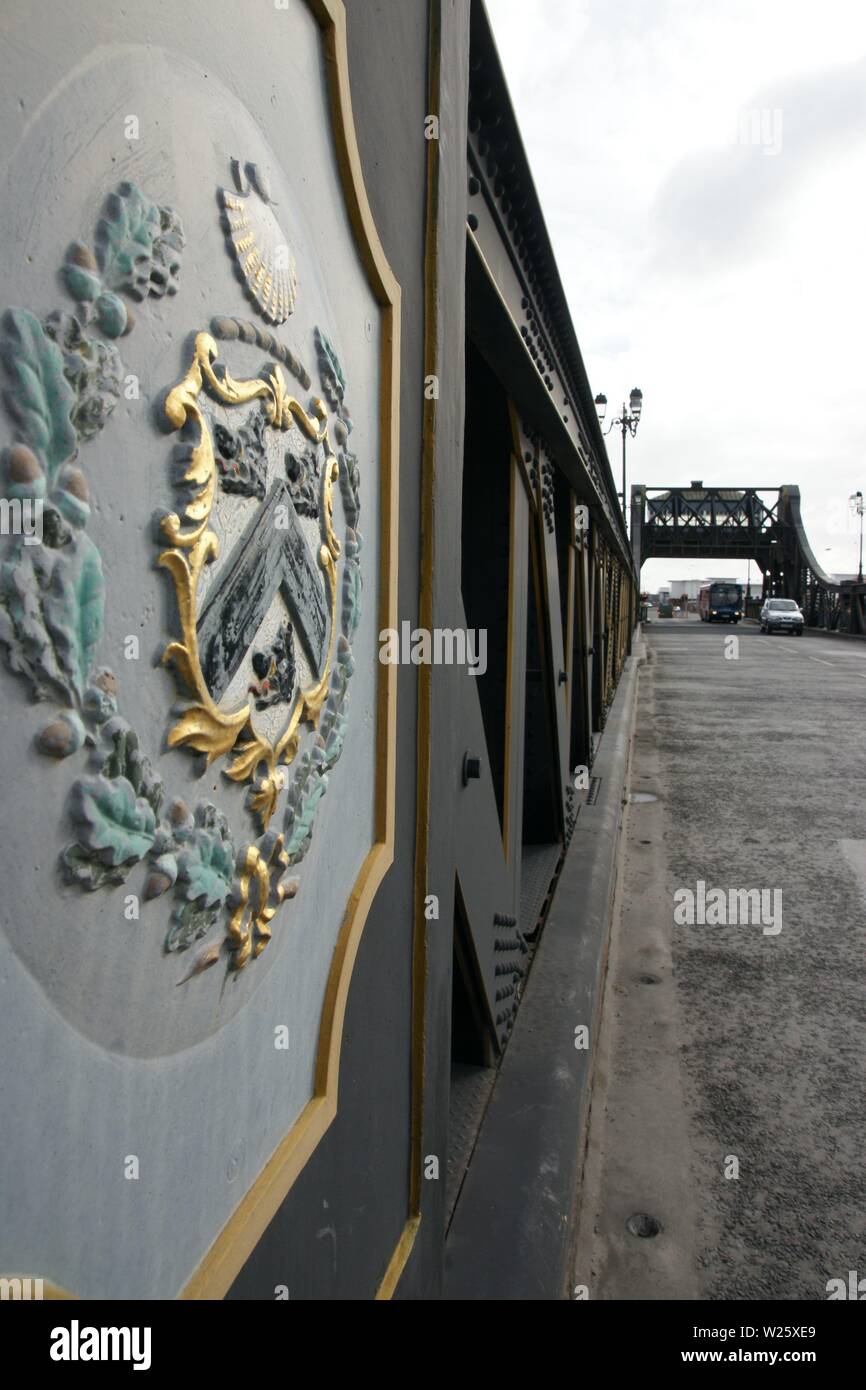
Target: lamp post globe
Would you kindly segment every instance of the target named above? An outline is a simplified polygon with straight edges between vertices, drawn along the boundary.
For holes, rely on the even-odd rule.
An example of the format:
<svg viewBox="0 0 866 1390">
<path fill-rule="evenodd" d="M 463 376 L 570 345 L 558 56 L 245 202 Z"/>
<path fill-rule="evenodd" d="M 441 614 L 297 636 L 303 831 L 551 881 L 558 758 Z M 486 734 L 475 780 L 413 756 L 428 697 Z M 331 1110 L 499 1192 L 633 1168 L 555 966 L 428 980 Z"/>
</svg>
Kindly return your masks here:
<svg viewBox="0 0 866 1390">
<path fill-rule="evenodd" d="M 623 402 L 620 416 L 611 421 L 604 433 L 609 433 L 615 427 L 620 428 L 622 435 L 622 487 L 621 499 L 624 528 L 628 534 L 626 459 L 626 442 L 628 434 L 635 435 L 641 415 L 643 399 L 643 392 L 635 386 L 630 393 L 628 403 Z M 607 397 L 600 392 L 595 398 L 595 403 L 599 424 L 603 425 L 606 413 Z"/>
</svg>

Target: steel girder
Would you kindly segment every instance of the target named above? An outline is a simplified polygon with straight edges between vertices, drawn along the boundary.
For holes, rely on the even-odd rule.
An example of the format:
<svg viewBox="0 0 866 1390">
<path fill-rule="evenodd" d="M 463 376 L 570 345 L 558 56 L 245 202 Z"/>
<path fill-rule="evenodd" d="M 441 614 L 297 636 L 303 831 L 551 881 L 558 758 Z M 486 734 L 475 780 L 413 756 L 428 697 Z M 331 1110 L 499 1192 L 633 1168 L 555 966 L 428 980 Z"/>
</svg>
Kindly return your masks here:
<svg viewBox="0 0 866 1390">
<path fill-rule="evenodd" d="M 774 595 L 794 598 L 802 607 L 808 626 L 866 635 L 866 584 L 835 579 L 821 568 L 809 544 L 801 514 L 799 486 L 785 485 L 774 489 L 757 487 L 721 488 L 699 486 L 661 489 L 634 484 L 631 497 L 633 558 L 638 575 L 642 564 L 650 558 L 753 559 L 763 573 L 763 596 Z"/>
</svg>

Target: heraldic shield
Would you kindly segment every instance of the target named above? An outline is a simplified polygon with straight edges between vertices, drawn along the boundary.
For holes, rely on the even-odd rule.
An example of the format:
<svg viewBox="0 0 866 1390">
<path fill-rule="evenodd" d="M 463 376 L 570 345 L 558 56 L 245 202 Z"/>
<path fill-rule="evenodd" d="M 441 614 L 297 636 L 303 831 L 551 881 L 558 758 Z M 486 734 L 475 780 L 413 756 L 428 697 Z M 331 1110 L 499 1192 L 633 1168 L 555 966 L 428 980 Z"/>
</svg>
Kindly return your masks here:
<svg viewBox="0 0 866 1390">
<path fill-rule="evenodd" d="M 274 44 L 238 46 L 237 25 L 203 34 L 193 15 L 179 14 L 172 47 L 159 47 L 136 17 L 126 46 L 98 48 L 75 65 L 78 31 L 69 21 L 70 74 L 55 90 L 48 74 L 32 74 L 35 116 L 11 155 L 1 234 L 31 249 L 2 316 L 5 498 L 41 504 L 42 533 L 5 542 L 0 571 L 0 644 L 5 652 L 7 778 L 22 789 L 9 844 L 27 887 L 2 926 L 10 963 L 3 1005 L 12 1035 L 31 1036 L 37 1015 L 54 1063 L 44 1084 L 61 1114 L 72 1091 L 87 1097 L 87 1123 L 70 1115 L 56 1153 L 30 1151 L 22 1118 L 9 1113 L 8 1188 L 35 1181 L 65 1207 L 66 1219 L 32 1230 L 29 1188 L 10 1204 L 0 1269 L 25 1269 L 81 1297 L 221 1296 L 336 1114 L 341 1035 L 350 977 L 367 913 L 393 855 L 396 668 L 379 662 L 379 630 L 396 626 L 399 290 L 381 248 L 362 182 L 348 86 L 343 5 L 337 0 L 290 0 L 273 8 Z M 137 1184 L 134 1219 L 89 1137 L 126 1115 L 123 1149 L 159 1180 Z M 25 229 L 26 191 L 38 167 L 50 210 Z M 78 1253 L 98 1225 L 106 1255 L 81 1269 Z M 71 153 L 52 133 L 77 121 Z M 114 129 L 105 111 L 135 112 Z"/>
</svg>

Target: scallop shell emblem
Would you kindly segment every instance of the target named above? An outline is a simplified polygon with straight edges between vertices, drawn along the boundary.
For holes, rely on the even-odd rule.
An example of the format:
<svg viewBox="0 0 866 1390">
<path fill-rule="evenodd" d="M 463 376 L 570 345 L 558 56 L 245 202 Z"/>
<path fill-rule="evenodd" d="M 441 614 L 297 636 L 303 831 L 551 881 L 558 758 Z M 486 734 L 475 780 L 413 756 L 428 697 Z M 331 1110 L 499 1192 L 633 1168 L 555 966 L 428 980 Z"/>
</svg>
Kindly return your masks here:
<svg viewBox="0 0 866 1390">
<path fill-rule="evenodd" d="M 239 191 L 220 189 L 227 243 L 236 260 L 238 269 L 248 294 L 268 323 L 279 324 L 285 322 L 293 310 L 297 295 L 297 276 L 294 258 L 287 238 L 282 230 L 272 207 L 268 188 L 258 168 L 252 164 L 245 165 L 248 182 L 241 178 L 237 162 L 232 162 Z"/>
</svg>

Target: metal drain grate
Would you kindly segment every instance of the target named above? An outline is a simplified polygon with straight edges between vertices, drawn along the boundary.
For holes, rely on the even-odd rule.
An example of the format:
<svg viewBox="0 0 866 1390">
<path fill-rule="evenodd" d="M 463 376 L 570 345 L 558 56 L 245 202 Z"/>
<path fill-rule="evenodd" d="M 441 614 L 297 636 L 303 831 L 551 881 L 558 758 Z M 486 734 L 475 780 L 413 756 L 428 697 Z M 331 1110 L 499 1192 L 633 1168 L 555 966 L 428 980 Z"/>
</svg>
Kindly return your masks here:
<svg viewBox="0 0 866 1390">
<path fill-rule="evenodd" d="M 524 845 L 522 850 L 521 881 L 520 929 L 523 934 L 530 934 L 534 931 L 546 899 L 562 848 L 559 843 L 549 845 Z"/>
<path fill-rule="evenodd" d="M 450 1223 L 467 1170 L 496 1076 L 495 1068 L 483 1068 L 461 1063 L 452 1063 L 451 1073 L 446 1190 L 446 1228 Z"/>
<path fill-rule="evenodd" d="M 592 805 L 596 803 L 599 794 L 602 777 L 591 776 L 585 805 Z"/>
</svg>

